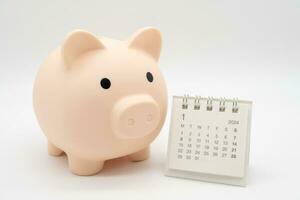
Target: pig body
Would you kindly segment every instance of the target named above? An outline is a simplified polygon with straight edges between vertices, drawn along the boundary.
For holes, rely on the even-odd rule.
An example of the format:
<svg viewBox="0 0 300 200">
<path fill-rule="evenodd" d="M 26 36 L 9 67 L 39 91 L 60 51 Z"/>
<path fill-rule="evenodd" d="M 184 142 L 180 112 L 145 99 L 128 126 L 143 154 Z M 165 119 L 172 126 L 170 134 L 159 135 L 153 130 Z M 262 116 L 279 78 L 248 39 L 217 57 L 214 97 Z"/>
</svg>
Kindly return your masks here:
<svg viewBox="0 0 300 200">
<path fill-rule="evenodd" d="M 42 65 L 36 77 L 33 94 L 34 109 L 41 128 L 48 140 L 48 153 L 59 157 L 64 151 L 68 158 L 69 169 L 74 173 L 80 175 L 90 175 L 98 173 L 103 167 L 104 161 L 119 157 L 128 156 L 129 160 L 136 161 L 147 159 L 149 155 L 149 146 L 159 133 L 164 123 L 167 107 L 167 92 L 165 82 L 157 64 L 161 47 L 161 39 L 159 31 L 153 28 L 145 28 L 138 31 L 126 41 L 120 41 L 104 38 L 98 38 L 90 33 L 83 31 L 75 31 L 69 34 L 62 45 L 51 53 Z"/>
</svg>

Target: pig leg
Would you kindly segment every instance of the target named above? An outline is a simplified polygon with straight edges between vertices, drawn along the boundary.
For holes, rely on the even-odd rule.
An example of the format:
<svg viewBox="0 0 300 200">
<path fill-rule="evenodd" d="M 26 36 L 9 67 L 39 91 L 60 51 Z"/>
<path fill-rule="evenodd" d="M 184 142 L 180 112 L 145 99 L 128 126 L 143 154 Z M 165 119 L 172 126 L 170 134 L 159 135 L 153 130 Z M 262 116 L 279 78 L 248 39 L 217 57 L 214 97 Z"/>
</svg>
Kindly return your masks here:
<svg viewBox="0 0 300 200">
<path fill-rule="evenodd" d="M 128 156 L 129 160 L 134 162 L 138 161 L 142 161 L 148 159 L 150 154 L 150 147 L 148 147 L 144 149 L 134 153 Z"/>
<path fill-rule="evenodd" d="M 98 173 L 103 168 L 104 162 L 105 161 L 93 161 L 80 158 L 77 157 L 73 155 L 68 155 L 68 160 L 69 168 L 71 171 L 73 173 L 77 175 L 84 176 L 93 175 Z"/>
<path fill-rule="evenodd" d="M 54 156 L 58 156 L 62 155 L 63 151 L 62 150 L 58 148 L 49 141 L 48 142 L 48 154 Z"/>
</svg>

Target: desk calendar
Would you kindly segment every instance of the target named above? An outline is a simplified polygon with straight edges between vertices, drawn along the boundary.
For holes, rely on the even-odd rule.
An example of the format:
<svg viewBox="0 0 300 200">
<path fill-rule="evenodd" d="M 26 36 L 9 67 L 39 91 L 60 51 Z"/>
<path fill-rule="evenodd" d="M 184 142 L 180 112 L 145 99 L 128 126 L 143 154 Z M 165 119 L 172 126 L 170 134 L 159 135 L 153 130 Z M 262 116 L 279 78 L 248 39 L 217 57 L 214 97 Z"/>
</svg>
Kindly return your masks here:
<svg viewBox="0 0 300 200">
<path fill-rule="evenodd" d="M 246 184 L 246 177 L 249 159 L 249 153 L 251 114 L 252 103 L 248 101 L 242 101 L 235 99 L 228 100 L 221 98 L 219 99 L 183 96 L 185 97 L 174 96 L 171 121 L 166 169 L 166 175 L 178 177 L 196 179 L 206 181 L 245 186 Z"/>
</svg>

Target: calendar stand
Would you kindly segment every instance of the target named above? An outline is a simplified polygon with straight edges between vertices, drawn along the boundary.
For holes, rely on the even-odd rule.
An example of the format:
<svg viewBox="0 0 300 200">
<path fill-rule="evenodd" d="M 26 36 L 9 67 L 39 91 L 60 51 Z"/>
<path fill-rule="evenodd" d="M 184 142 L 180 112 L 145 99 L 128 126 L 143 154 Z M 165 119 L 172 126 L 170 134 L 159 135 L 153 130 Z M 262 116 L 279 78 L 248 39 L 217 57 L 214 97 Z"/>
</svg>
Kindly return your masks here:
<svg viewBox="0 0 300 200">
<path fill-rule="evenodd" d="M 183 97 L 175 96 L 173 99 L 173 104 L 170 131 L 168 149 L 167 161 L 165 173 L 168 176 L 172 176 L 184 178 L 196 179 L 205 181 L 245 186 L 249 162 L 250 131 L 251 123 L 251 115 L 252 103 L 249 101 L 242 101 L 235 99 L 228 100 L 223 98 L 218 99 L 214 98 L 206 98 L 185 96 Z"/>
</svg>

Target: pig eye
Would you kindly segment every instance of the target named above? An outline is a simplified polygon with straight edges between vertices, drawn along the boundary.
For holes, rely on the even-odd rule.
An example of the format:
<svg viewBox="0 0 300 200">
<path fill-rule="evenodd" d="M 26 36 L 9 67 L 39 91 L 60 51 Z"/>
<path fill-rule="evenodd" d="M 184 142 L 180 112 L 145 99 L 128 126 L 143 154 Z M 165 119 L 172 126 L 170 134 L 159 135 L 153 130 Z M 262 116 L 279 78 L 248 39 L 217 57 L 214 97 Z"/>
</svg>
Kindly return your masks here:
<svg viewBox="0 0 300 200">
<path fill-rule="evenodd" d="M 153 82 L 153 75 L 149 72 L 147 72 L 146 75 L 146 77 L 149 82 Z"/>
<path fill-rule="evenodd" d="M 103 78 L 100 82 L 101 87 L 105 89 L 109 89 L 111 85 L 111 83 L 109 79 L 107 78 Z"/>
</svg>

